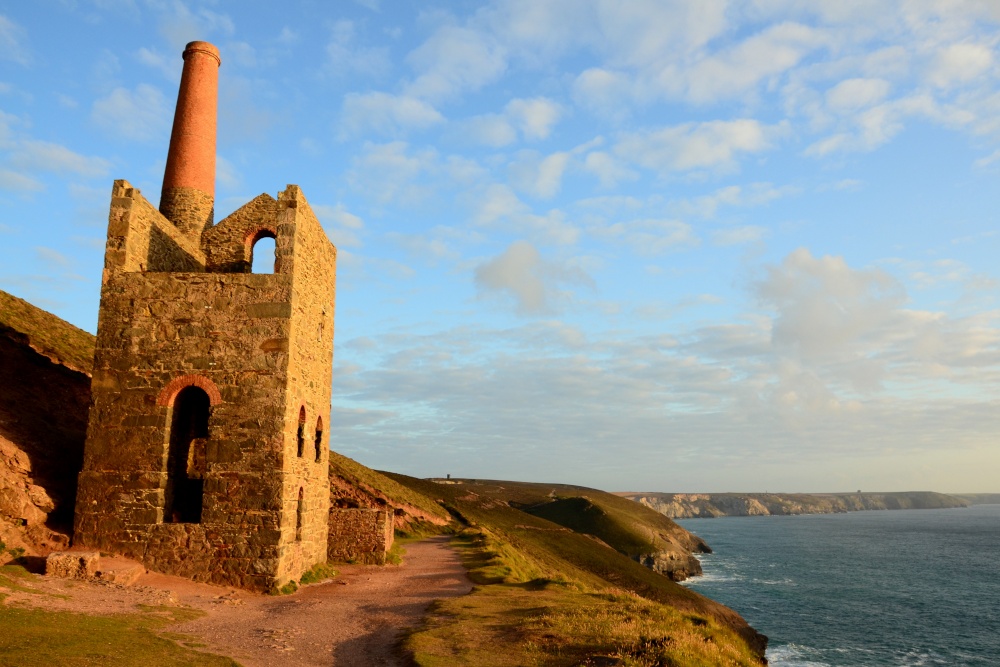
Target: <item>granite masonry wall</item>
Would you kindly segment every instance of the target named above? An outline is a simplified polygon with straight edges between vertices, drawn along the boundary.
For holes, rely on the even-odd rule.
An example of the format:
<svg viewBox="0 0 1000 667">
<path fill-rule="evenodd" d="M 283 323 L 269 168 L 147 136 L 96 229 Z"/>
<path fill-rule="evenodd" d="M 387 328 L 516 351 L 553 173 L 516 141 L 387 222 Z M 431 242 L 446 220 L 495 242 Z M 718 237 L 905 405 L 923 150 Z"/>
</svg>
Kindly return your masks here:
<svg viewBox="0 0 1000 667">
<path fill-rule="evenodd" d="M 74 543 L 135 558 L 154 570 L 261 591 L 279 587 L 326 558 L 329 519 L 328 430 L 322 419 L 330 412 L 336 252 L 297 186 L 290 186 L 276 199 L 263 195 L 202 234 L 197 247 L 125 181 L 116 181 L 113 191 L 92 388 L 92 406 L 76 508 Z M 276 238 L 276 274 L 247 274 L 252 244 L 263 230 Z M 176 441 L 189 409 L 179 402 L 207 411 L 205 431 Z"/>
<path fill-rule="evenodd" d="M 386 554 L 393 544 L 393 510 L 373 509 L 347 509 L 331 508 L 329 515 L 329 537 L 327 557 L 329 561 L 348 561 L 372 564 L 385 564 Z"/>
</svg>

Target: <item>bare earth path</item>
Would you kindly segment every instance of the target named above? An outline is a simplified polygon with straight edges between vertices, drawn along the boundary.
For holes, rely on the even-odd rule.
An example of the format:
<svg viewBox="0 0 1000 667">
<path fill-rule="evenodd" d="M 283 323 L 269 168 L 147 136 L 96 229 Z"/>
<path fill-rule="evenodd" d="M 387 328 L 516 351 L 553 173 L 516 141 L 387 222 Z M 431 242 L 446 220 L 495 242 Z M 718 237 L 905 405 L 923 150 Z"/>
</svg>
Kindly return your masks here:
<svg viewBox="0 0 1000 667">
<path fill-rule="evenodd" d="M 39 587 L 70 596 L 68 600 L 22 594 L 11 595 L 7 602 L 20 598 L 26 604 L 90 613 L 113 613 L 133 611 L 137 604 L 179 604 L 206 611 L 206 615 L 196 620 L 167 627 L 168 632 L 186 635 L 205 645 L 207 651 L 229 656 L 247 667 L 287 665 L 353 667 L 396 666 L 406 663 L 394 650 L 403 630 L 417 625 L 433 600 L 467 594 L 472 587 L 455 552 L 449 547 L 445 536 L 408 544 L 402 566 L 342 566 L 336 580 L 308 586 L 291 596 L 262 596 L 158 574 L 145 574 L 133 588 L 45 579 Z"/>
</svg>

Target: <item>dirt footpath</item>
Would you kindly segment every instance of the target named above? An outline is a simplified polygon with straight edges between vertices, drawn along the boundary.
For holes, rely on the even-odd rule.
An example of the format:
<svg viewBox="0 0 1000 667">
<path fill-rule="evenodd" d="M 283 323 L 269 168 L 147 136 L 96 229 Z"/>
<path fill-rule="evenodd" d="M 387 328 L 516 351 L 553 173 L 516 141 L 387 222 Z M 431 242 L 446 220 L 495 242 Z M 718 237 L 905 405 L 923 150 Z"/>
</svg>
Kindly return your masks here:
<svg viewBox="0 0 1000 667">
<path fill-rule="evenodd" d="M 263 597 L 240 594 L 241 604 L 214 604 L 210 614 L 193 622 L 169 627 L 170 631 L 199 637 L 212 651 L 232 657 L 248 667 L 279 665 L 362 667 L 404 664 L 393 652 L 402 630 L 417 625 L 432 600 L 466 594 L 472 589 L 456 553 L 448 547 L 446 536 L 407 545 L 403 566 L 344 566 L 333 582 L 304 587 L 293 596 Z M 180 603 L 203 608 L 194 601 L 181 596 Z"/>
<path fill-rule="evenodd" d="M 395 650 L 402 631 L 418 624 L 432 600 L 468 594 L 472 587 L 455 552 L 447 546 L 448 537 L 437 537 L 407 545 L 403 566 L 341 566 L 339 576 L 328 582 L 306 586 L 291 596 L 262 596 L 227 588 L 195 583 L 176 577 L 154 574 L 143 575 L 134 587 L 123 587 L 94 584 L 44 579 L 44 588 L 57 588 L 68 600 L 19 595 L 28 604 L 88 613 L 116 613 L 134 611 L 136 604 L 186 605 L 207 612 L 198 620 L 166 627 L 166 631 L 194 638 L 208 651 L 229 656 L 247 667 L 298 666 L 370 667 L 403 665 L 407 662 Z"/>
</svg>

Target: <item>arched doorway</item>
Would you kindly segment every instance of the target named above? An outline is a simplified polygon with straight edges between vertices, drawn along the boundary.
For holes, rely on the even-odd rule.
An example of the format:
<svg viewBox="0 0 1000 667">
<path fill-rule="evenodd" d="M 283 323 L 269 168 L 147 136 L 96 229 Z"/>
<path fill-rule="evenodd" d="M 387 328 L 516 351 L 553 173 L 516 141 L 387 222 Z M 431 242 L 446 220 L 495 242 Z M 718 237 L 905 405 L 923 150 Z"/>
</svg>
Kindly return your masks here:
<svg viewBox="0 0 1000 667">
<path fill-rule="evenodd" d="M 204 478 L 206 470 L 206 443 L 208 436 L 208 423 L 211 404 L 208 394 L 198 386 L 188 386 L 181 390 L 174 400 L 170 430 L 167 469 L 167 482 L 165 493 L 164 523 L 200 523 L 202 513 Z"/>
</svg>

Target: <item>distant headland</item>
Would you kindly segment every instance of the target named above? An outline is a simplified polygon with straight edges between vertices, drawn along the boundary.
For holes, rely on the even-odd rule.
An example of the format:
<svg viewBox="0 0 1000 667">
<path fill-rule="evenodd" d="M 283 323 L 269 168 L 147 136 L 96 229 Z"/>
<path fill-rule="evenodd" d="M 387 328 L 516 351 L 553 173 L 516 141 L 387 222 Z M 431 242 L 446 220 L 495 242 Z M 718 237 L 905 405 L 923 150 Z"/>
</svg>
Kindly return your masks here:
<svg viewBox="0 0 1000 667">
<path fill-rule="evenodd" d="M 727 516 L 760 516 L 843 513 L 857 511 L 880 510 L 960 508 L 973 504 L 1000 502 L 1000 494 L 978 494 L 957 496 L 925 491 L 876 493 L 861 491 L 853 493 L 795 494 L 771 493 L 662 493 L 619 492 L 615 494 L 642 504 L 671 518 L 711 518 Z"/>
</svg>

